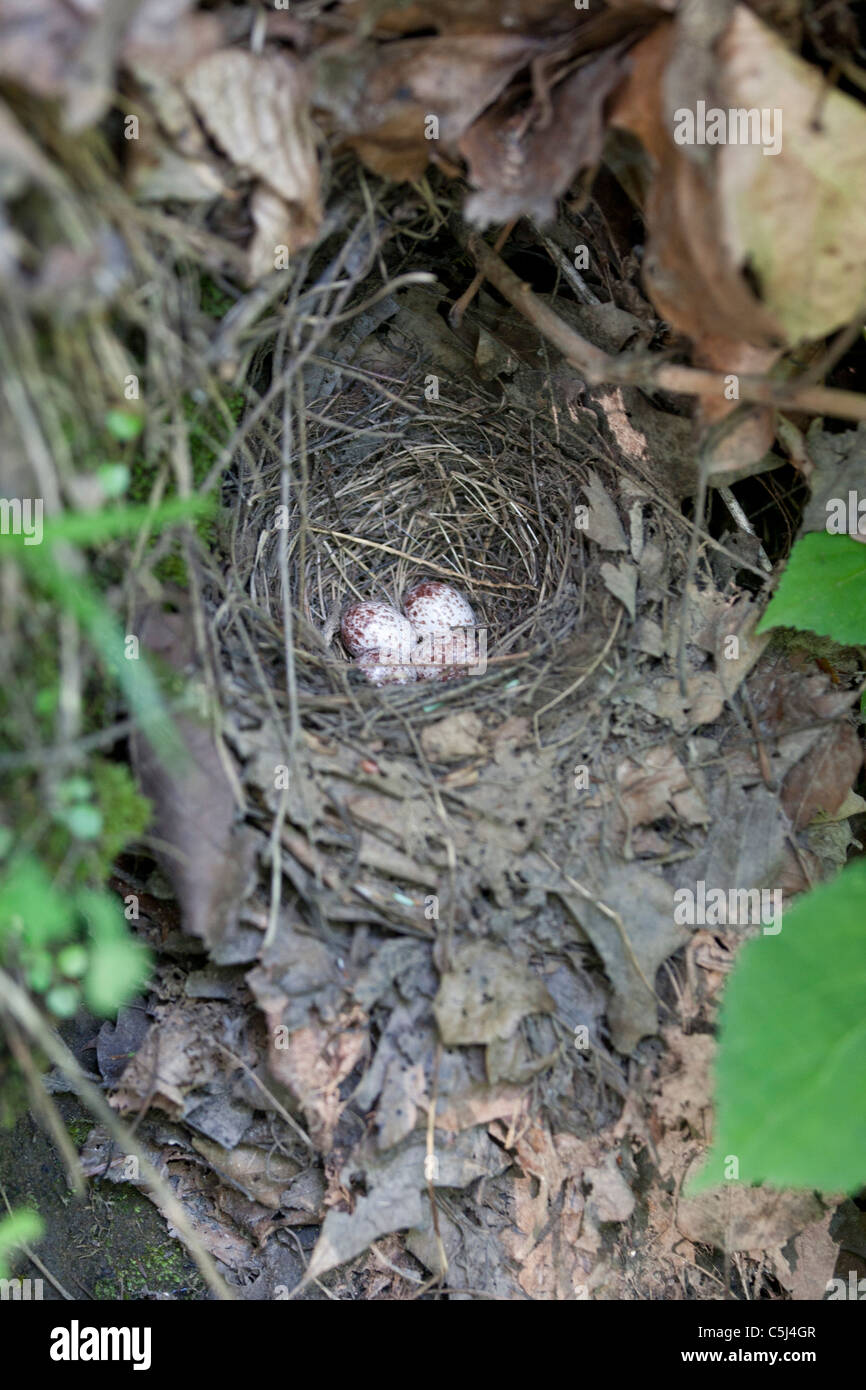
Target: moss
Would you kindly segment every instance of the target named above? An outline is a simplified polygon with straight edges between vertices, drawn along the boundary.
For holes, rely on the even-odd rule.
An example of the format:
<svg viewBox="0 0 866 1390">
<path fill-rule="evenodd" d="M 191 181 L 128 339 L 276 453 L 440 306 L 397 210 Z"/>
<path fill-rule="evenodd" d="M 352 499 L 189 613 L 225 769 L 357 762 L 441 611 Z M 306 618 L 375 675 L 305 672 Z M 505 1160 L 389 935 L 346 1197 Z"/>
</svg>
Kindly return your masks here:
<svg viewBox="0 0 866 1390">
<path fill-rule="evenodd" d="M 66 1127 L 74 1145 L 79 1151 L 84 1145 L 88 1135 L 93 1127 L 93 1121 L 84 1119 L 72 1119 L 67 1122 Z"/>
<path fill-rule="evenodd" d="M 203 312 L 210 317 L 218 320 L 222 319 L 235 302 L 231 296 L 227 293 L 207 274 L 202 274 L 200 278 L 200 306 Z"/>
<path fill-rule="evenodd" d="M 42 830 L 40 837 L 40 859 L 50 873 L 62 868 L 65 882 L 70 886 L 104 883 L 119 853 L 129 844 L 140 838 L 150 822 L 152 811 L 151 803 L 138 792 L 131 772 L 127 766 L 94 756 L 88 762 L 84 775 L 91 788 L 88 802 L 99 810 L 102 822 L 100 834 L 93 840 L 77 840 L 63 822 L 54 821 Z M 46 808 L 42 789 L 23 774 L 15 779 L 19 832 L 26 832 L 34 824 L 44 824 Z"/>
<path fill-rule="evenodd" d="M 103 833 L 99 848 L 102 869 L 94 869 L 94 878 L 103 879 L 119 853 L 131 842 L 139 838 L 149 824 L 152 813 L 151 803 L 139 793 L 130 770 L 124 765 L 95 757 L 88 765 L 88 774 L 94 786 L 94 799 L 103 816 Z"/>
<path fill-rule="evenodd" d="M 135 1189 L 122 1185 L 110 1185 L 112 1195 L 104 1202 L 103 1213 L 111 1225 L 110 1239 L 105 1242 L 104 1248 L 110 1262 L 110 1272 L 96 1279 L 93 1287 L 95 1299 L 102 1301 L 134 1300 L 154 1293 L 170 1294 L 182 1299 L 201 1299 L 206 1292 L 195 1265 L 179 1243 L 162 1234 L 149 1240 L 144 1232 L 152 1225 L 147 1205 Z M 118 1247 L 114 1239 L 120 1231 L 123 1237 Z"/>
</svg>

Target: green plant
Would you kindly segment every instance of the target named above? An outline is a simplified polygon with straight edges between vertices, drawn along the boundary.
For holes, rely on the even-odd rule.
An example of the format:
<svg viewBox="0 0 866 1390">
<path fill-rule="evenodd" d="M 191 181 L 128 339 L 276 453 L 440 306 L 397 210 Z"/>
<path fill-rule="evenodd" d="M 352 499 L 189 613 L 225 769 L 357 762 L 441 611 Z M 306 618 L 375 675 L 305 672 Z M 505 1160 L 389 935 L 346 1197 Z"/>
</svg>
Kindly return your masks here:
<svg viewBox="0 0 866 1390">
<path fill-rule="evenodd" d="M 9 1267 L 7 1257 L 16 1249 L 40 1238 L 44 1229 L 43 1222 L 37 1213 L 27 1208 L 22 1208 L 12 1212 L 0 1221 L 0 1278 L 9 1278 Z"/>
<path fill-rule="evenodd" d="M 0 957 L 5 967 L 19 971 L 34 994 L 43 996 L 47 1007 L 56 1017 L 71 1017 L 82 1002 L 96 1015 L 109 1016 L 137 992 L 146 981 L 151 964 L 147 950 L 129 936 L 117 899 L 104 890 L 83 888 L 71 893 L 59 890 L 39 858 L 21 852 L 12 858 L 0 879 Z"/>
<path fill-rule="evenodd" d="M 866 861 L 849 863 L 841 875 L 800 898 L 786 914 L 779 935 L 763 935 L 745 944 L 727 988 L 721 1015 L 716 1080 L 716 1132 L 712 1151 L 690 1190 L 700 1190 L 730 1180 L 851 1192 L 866 1183 L 866 1019 L 863 1008 L 866 964 Z M 757 630 L 786 626 L 809 630 L 848 645 L 866 644 L 866 546 L 848 537 L 812 532 L 796 543 L 780 583 Z"/>
<path fill-rule="evenodd" d="M 863 1006 L 866 979 L 866 861 L 854 861 L 836 879 L 806 894 L 786 914 L 779 935 L 762 935 L 745 944 L 728 985 L 721 1014 L 719 1054 L 716 1069 L 716 1130 L 713 1148 L 692 1190 L 714 1186 L 731 1177 L 743 1182 L 814 1188 L 828 1192 L 853 1192 L 866 1182 L 866 1017 Z"/>
<path fill-rule="evenodd" d="M 759 633 L 782 625 L 810 630 L 832 638 L 844 646 L 866 644 L 866 545 L 846 536 L 836 536 L 818 532 L 807 534 L 795 544 L 776 592 L 758 626 Z"/>
</svg>

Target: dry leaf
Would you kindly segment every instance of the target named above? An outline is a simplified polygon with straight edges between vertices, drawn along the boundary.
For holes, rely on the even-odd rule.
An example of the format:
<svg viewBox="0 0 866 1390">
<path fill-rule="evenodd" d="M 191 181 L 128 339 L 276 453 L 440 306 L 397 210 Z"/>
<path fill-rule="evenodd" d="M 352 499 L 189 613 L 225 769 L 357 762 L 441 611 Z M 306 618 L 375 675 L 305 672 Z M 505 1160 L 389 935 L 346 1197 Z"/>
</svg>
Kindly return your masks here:
<svg viewBox="0 0 866 1390">
<path fill-rule="evenodd" d="M 345 1104 L 340 1095 L 340 1085 L 351 1072 L 367 1046 L 367 1029 L 356 1026 L 361 1018 L 360 1011 L 354 1011 L 327 1028 L 315 1021 L 288 1034 L 284 1040 L 279 1031 L 279 1014 L 267 1014 L 269 1040 L 268 1063 L 272 1075 L 291 1090 L 301 1104 L 308 1121 L 313 1141 L 321 1152 L 328 1152 L 332 1145 L 334 1131 Z"/>
<path fill-rule="evenodd" d="M 676 1223 L 681 1233 L 694 1243 L 708 1245 L 730 1252 L 741 1250 L 761 1250 L 784 1245 L 790 1238 L 821 1217 L 823 1210 L 821 1203 L 815 1195 L 806 1192 L 776 1191 L 764 1187 L 752 1188 L 732 1184 L 724 1189 L 705 1193 L 693 1198 L 680 1198 L 677 1208 Z"/>
<path fill-rule="evenodd" d="M 184 88 L 202 121 L 223 151 L 244 172 L 262 180 L 253 197 L 252 210 L 257 232 L 250 252 L 251 272 L 255 277 L 274 269 L 276 247 L 286 245 L 290 254 L 312 241 L 321 219 L 318 166 L 314 129 L 309 115 L 307 81 L 301 64 L 281 54 L 256 55 L 237 49 L 219 51 L 196 63 L 184 77 Z"/>
<path fill-rule="evenodd" d="M 546 46 L 542 42 L 516 33 L 479 34 L 470 41 L 447 37 L 409 39 L 398 43 L 357 47 L 351 54 L 325 49 L 318 55 L 315 105 L 332 114 L 336 129 L 372 170 L 392 179 L 418 179 L 435 153 L 456 153 L 458 140 L 471 123 L 498 97 L 512 77 Z M 438 136 L 432 138 L 425 134 L 428 116 L 438 120 Z"/>
<path fill-rule="evenodd" d="M 735 262 L 755 273 L 764 305 L 782 327 L 788 345 L 823 337 L 849 322 L 856 307 L 866 301 L 866 193 L 862 173 L 866 157 L 866 113 L 861 102 L 839 91 L 816 66 L 791 53 L 785 43 L 744 5 L 738 5 L 718 47 L 720 106 L 778 112 L 780 152 L 767 156 L 757 143 L 719 146 L 718 184 L 719 235 Z"/>
<path fill-rule="evenodd" d="M 526 1014 L 554 1012 L 555 1005 L 546 987 L 505 949 L 487 941 L 480 941 L 464 947 L 455 953 L 452 969 L 444 974 L 433 1007 L 442 1040 L 447 1046 L 472 1043 L 485 1043 L 511 1035 Z"/>
<path fill-rule="evenodd" d="M 580 171 L 599 162 L 604 138 L 603 106 L 623 74 L 625 55 L 619 47 L 576 69 L 553 90 L 535 113 L 526 111 L 524 94 L 510 92 L 475 121 L 460 140 L 460 150 L 469 165 L 470 182 L 476 190 L 467 199 L 465 209 L 467 220 L 481 227 L 525 215 L 547 222 L 553 215 L 556 198 L 566 190 Z"/>
</svg>

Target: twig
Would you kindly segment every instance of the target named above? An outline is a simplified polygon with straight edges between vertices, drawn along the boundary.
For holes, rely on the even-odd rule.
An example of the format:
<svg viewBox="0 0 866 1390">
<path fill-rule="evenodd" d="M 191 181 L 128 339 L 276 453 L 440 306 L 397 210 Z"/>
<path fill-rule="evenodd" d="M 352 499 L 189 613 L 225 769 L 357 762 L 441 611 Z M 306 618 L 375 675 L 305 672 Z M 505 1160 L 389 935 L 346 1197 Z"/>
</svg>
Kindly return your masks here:
<svg viewBox="0 0 866 1390">
<path fill-rule="evenodd" d="M 468 241 L 469 249 L 484 276 L 551 342 L 591 385 L 609 383 L 665 389 L 675 393 L 723 399 L 729 375 L 675 364 L 656 364 L 649 358 L 612 357 L 579 335 L 552 310 L 479 237 L 471 236 Z M 830 388 L 772 381 L 763 377 L 737 375 L 740 400 L 853 420 L 866 421 L 866 395 Z"/>
<path fill-rule="evenodd" d="M 485 276 L 481 270 L 473 279 L 465 291 L 454 303 L 449 312 L 448 318 L 450 326 L 456 330 L 460 328 L 464 314 L 483 283 Z M 494 251 L 499 253 L 515 225 L 516 219 L 506 224 L 498 236 L 494 245 Z"/>
</svg>

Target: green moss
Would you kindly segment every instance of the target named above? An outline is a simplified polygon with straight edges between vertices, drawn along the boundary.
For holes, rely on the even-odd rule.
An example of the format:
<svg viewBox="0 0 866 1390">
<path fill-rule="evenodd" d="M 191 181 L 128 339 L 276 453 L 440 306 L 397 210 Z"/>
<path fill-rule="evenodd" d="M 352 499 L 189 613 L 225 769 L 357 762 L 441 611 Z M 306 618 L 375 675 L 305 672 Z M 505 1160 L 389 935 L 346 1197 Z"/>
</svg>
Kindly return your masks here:
<svg viewBox="0 0 866 1390">
<path fill-rule="evenodd" d="M 183 1299 L 201 1299 L 205 1292 L 202 1281 L 194 1264 L 179 1243 L 164 1236 L 147 1239 L 144 1233 L 151 1223 L 139 1193 L 126 1185 L 112 1185 L 110 1197 L 106 1199 L 106 1212 L 112 1229 L 111 1236 L 122 1231 L 122 1239 L 118 1245 L 107 1240 L 104 1247 L 111 1261 L 111 1273 L 96 1279 L 93 1288 L 96 1299 L 103 1301 L 134 1300 L 152 1292 L 167 1293 Z"/>
<path fill-rule="evenodd" d="M 84 1119 L 72 1119 L 67 1122 L 66 1127 L 72 1141 L 79 1151 L 84 1145 L 88 1135 L 93 1127 L 93 1121 Z"/>
<path fill-rule="evenodd" d="M 124 765 L 94 757 L 89 763 L 88 774 L 94 785 L 94 799 L 103 817 L 103 831 L 99 849 L 104 872 L 94 874 L 95 878 L 104 878 L 120 851 L 131 842 L 139 838 L 149 824 L 152 813 L 151 803 L 139 793 L 130 770 Z"/>
<path fill-rule="evenodd" d="M 207 274 L 202 274 L 200 278 L 200 306 L 203 312 L 214 319 L 221 320 L 233 305 L 235 301 Z"/>
<path fill-rule="evenodd" d="M 92 756 L 86 766 L 86 779 L 90 786 L 87 804 L 95 808 L 101 821 L 99 835 L 91 840 L 77 839 L 63 821 L 53 819 L 40 836 L 40 858 L 50 873 L 63 869 L 64 880 L 70 887 L 105 882 L 118 855 L 126 846 L 140 837 L 149 824 L 152 813 L 151 803 L 138 792 L 128 766 Z M 25 830 L 34 823 L 44 819 L 46 810 L 41 789 L 23 775 L 15 780 L 18 786 L 19 830 Z"/>
</svg>

